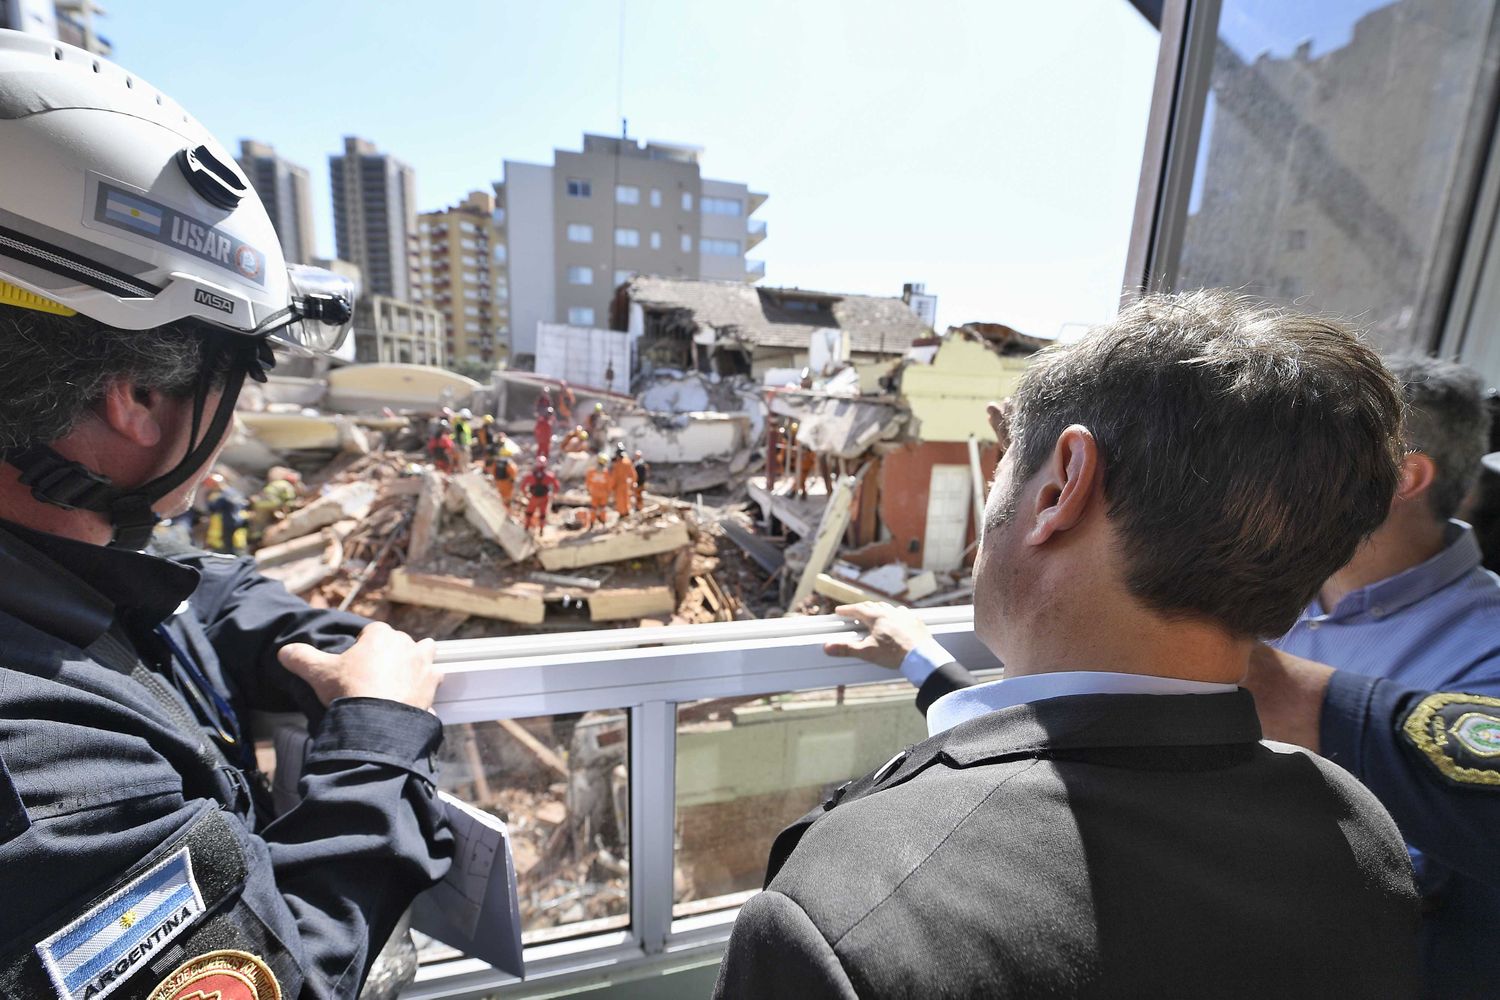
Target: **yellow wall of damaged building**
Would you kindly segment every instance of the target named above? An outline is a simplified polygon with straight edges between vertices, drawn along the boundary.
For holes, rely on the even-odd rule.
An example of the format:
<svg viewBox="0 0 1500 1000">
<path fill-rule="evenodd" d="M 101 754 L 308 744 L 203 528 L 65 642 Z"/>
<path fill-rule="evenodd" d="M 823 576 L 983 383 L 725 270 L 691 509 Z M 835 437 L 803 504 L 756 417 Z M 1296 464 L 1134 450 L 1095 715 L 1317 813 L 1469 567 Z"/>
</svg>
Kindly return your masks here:
<svg viewBox="0 0 1500 1000">
<path fill-rule="evenodd" d="M 917 433 L 922 441 L 967 441 L 971 435 L 983 440 L 994 440 L 985 413 L 985 404 L 1012 395 L 1031 358 L 1002 356 L 980 343 L 965 337 L 951 336 L 944 340 L 931 364 L 910 363 L 902 372 L 901 394 L 919 425 Z"/>
</svg>

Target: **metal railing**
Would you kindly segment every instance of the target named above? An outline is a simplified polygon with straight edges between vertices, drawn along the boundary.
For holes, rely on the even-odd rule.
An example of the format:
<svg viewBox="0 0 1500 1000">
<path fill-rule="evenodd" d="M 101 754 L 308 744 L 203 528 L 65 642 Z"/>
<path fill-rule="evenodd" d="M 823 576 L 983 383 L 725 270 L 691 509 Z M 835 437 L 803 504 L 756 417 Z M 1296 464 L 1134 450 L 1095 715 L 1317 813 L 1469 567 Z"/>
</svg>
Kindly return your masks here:
<svg viewBox="0 0 1500 1000">
<path fill-rule="evenodd" d="M 737 910 L 732 908 L 683 919 L 673 919 L 677 706 L 701 699 L 764 695 L 891 681 L 900 675 L 862 662 L 826 656 L 821 647 L 828 638 L 855 628 L 835 615 L 689 626 L 676 626 L 443 642 L 436 656 L 446 672 L 434 709 L 446 725 L 623 708 L 629 712 L 630 880 L 629 929 L 526 948 L 527 982 L 544 981 L 550 991 L 585 985 L 638 966 L 676 962 L 696 953 L 712 956 L 724 947 Z M 463 959 L 426 965 L 404 995 L 411 1000 L 480 998 L 517 981 L 476 960 Z M 999 666 L 973 635 L 973 607 L 927 609 L 918 613 L 942 645 L 974 670 Z"/>
</svg>

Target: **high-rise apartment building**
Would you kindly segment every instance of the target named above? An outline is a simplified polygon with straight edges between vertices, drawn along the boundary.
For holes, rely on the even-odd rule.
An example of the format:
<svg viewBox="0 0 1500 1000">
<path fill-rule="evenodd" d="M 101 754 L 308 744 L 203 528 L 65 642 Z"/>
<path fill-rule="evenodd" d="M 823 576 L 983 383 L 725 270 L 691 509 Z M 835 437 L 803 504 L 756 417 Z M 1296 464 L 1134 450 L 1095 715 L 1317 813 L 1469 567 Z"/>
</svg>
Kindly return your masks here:
<svg viewBox="0 0 1500 1000">
<path fill-rule="evenodd" d="M 745 253 L 766 238 L 765 223 L 749 218 L 768 198 L 739 184 L 701 177 L 700 148 L 585 134 L 581 151 L 555 150 L 553 166 L 505 161 L 503 181 L 496 184 L 494 271 L 504 279 L 508 302 L 508 335 L 511 364 L 524 368 L 534 355 L 538 322 L 553 322 L 584 326 L 606 326 L 615 289 L 635 275 L 756 281 L 765 274 L 763 262 L 745 260 Z"/>
<path fill-rule="evenodd" d="M 492 363 L 507 347 L 500 333 L 508 327 L 508 282 L 503 232 L 495 221 L 495 196 L 487 191 L 473 191 L 459 205 L 419 215 L 413 300 L 445 314 L 446 353 L 451 362 Z"/>
<path fill-rule="evenodd" d="M 416 239 L 414 170 L 388 154 L 380 153 L 373 143 L 356 137 L 345 137 L 343 154 L 329 157 L 337 256 L 361 267 L 366 293 L 410 301 L 412 287 L 410 254 Z"/>
<path fill-rule="evenodd" d="M 279 157 L 271 145 L 245 138 L 242 142 L 238 163 L 265 205 L 287 261 L 309 264 L 316 255 L 309 172 L 305 168 Z"/>
</svg>

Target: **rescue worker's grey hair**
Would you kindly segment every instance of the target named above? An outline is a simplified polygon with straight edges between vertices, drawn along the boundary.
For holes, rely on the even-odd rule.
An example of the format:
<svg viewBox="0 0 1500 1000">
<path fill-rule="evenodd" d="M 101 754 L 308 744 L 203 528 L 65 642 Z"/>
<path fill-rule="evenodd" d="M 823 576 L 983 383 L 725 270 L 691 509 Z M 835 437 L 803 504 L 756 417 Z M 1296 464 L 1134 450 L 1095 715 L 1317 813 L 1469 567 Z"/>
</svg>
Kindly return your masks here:
<svg viewBox="0 0 1500 1000">
<path fill-rule="evenodd" d="M 141 388 L 179 397 L 190 396 L 204 364 L 206 341 L 201 329 L 184 322 L 144 331 L 120 331 L 83 316 L 64 317 L 16 308 L 0 307 L 0 450 L 50 443 L 68 435 L 103 398 L 109 385 L 117 379 L 128 379 Z"/>
<path fill-rule="evenodd" d="M 1398 385 L 1376 353 L 1340 322 L 1258 303 L 1220 289 L 1143 297 L 1075 344 L 1045 349 L 1032 361 L 1015 394 L 1010 491 L 1015 493 L 1049 460 L 1063 431 L 1073 423 L 1089 428 L 1102 454 L 1104 502 L 1124 548 L 1127 586 L 1134 597 L 1160 614 L 1211 620 L 1237 636 L 1266 637 L 1284 634 L 1324 582 L 1386 517 L 1398 482 L 1403 404 Z"/>
<path fill-rule="evenodd" d="M 1490 420 L 1484 401 L 1484 386 L 1479 373 L 1463 365 L 1424 356 L 1403 355 L 1386 358 L 1386 363 L 1401 385 L 1407 408 L 1404 442 L 1407 450 L 1425 453 L 1436 465 L 1436 475 L 1426 497 L 1435 519 L 1445 522 L 1454 515 L 1477 480 L 1488 441 Z"/>
</svg>

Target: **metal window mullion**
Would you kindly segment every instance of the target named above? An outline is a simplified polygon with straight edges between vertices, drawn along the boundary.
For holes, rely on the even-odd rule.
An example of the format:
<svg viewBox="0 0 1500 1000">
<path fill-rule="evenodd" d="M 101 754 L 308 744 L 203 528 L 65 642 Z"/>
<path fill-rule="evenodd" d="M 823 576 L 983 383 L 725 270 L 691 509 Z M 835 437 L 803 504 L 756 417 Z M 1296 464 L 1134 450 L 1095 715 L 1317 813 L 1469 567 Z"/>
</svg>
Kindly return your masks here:
<svg viewBox="0 0 1500 1000">
<path fill-rule="evenodd" d="M 631 803 L 631 855 L 630 888 L 632 933 L 646 955 L 662 953 L 671 929 L 674 885 L 676 701 L 648 701 L 632 709 L 629 771 Z"/>
<path fill-rule="evenodd" d="M 1217 41 L 1221 0 L 1166 0 L 1161 23 L 1161 40 L 1152 107 L 1148 123 L 1134 220 L 1123 283 L 1124 292 L 1171 290 L 1176 285 L 1182 243 Z"/>
</svg>

